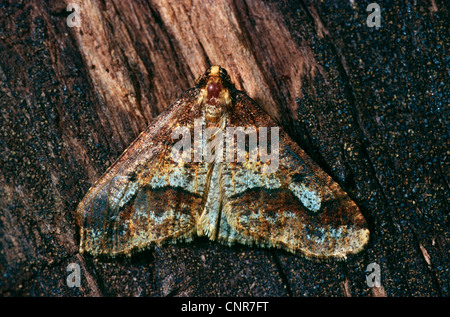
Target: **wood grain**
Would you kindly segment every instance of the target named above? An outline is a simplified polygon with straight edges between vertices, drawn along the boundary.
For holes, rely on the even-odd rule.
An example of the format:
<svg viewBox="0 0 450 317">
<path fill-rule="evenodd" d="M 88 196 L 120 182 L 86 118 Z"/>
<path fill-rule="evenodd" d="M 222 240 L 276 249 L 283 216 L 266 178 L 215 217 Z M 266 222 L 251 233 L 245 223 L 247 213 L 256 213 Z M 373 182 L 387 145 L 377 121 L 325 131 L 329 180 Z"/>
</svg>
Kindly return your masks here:
<svg viewBox="0 0 450 317">
<path fill-rule="evenodd" d="M 366 26 L 366 5 L 355 1 L 336 3 L 332 1 L 113 1 L 53 1 L 31 0 L 3 2 L 0 7 L 0 205 L 0 294 L 24 296 L 185 296 L 448 296 L 448 195 L 449 191 L 447 82 L 445 64 L 448 9 L 442 1 L 382 3 L 382 28 L 373 29 Z M 240 247 L 228 248 L 205 240 L 153 249 L 130 258 L 100 259 L 78 254 L 79 237 L 74 212 L 78 203 L 92 184 L 148 124 L 212 64 L 218 64 L 227 69 L 236 85 L 259 103 L 354 199 L 368 220 L 372 236 L 367 250 L 345 262 L 314 263 L 279 250 Z M 365 268 L 373 261 L 381 265 L 381 289 L 369 289 L 365 279 Z M 66 286 L 68 263 L 80 263 L 83 283 L 79 289 Z M 79 2 L 82 21 L 80 27 L 68 28 L 66 7 L 69 2 Z"/>
</svg>

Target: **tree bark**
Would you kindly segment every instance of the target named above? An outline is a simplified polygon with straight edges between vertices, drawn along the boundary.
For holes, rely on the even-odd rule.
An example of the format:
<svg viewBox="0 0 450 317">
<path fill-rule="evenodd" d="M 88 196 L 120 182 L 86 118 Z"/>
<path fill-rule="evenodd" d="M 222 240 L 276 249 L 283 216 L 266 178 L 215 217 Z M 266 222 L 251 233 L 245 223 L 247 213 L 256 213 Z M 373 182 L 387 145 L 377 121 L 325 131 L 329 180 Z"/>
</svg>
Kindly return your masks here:
<svg viewBox="0 0 450 317">
<path fill-rule="evenodd" d="M 22 296 L 410 296 L 449 296 L 448 247 L 449 176 L 448 85 L 446 57 L 448 50 L 448 10 L 443 1 L 381 3 L 381 27 L 367 27 L 367 3 L 322 1 L 96 1 L 30 1 L 4 1 L 0 5 L 0 151 L 0 294 Z M 78 253 L 79 234 L 75 219 L 76 206 L 88 189 L 152 120 L 185 90 L 210 66 L 217 64 L 226 68 L 237 88 L 245 91 L 289 133 L 310 156 L 344 188 L 359 206 L 369 224 L 371 238 L 367 249 L 343 262 L 315 262 L 278 250 L 241 246 L 227 247 L 201 238 L 187 243 L 152 248 L 129 257 L 101 259 Z M 366 267 L 375 262 L 380 266 L 381 286 L 371 288 L 366 282 Z M 66 282 L 70 262 L 81 266 L 81 287 L 69 287 Z M 68 3 L 79 3 L 80 26 L 69 27 Z"/>
</svg>

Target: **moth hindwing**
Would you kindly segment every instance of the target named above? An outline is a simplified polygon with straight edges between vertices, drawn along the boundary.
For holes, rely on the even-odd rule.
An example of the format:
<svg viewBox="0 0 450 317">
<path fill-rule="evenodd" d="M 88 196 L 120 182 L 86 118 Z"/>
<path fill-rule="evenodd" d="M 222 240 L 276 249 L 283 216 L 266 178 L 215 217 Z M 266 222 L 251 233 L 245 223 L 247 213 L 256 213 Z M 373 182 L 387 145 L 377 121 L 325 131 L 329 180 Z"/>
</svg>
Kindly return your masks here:
<svg viewBox="0 0 450 317">
<path fill-rule="evenodd" d="M 280 248 L 311 258 L 333 258 L 342 259 L 361 250 L 368 243 L 369 233 L 365 220 L 358 207 L 338 185 L 246 94 L 235 89 L 224 69 L 219 66 L 212 66 L 198 79 L 195 87 L 186 91 L 144 131 L 94 185 L 77 207 L 77 215 L 81 230 L 80 251 L 98 255 L 102 254 L 115 255 L 165 242 L 187 241 L 202 235 L 229 245 L 236 243 Z"/>
</svg>

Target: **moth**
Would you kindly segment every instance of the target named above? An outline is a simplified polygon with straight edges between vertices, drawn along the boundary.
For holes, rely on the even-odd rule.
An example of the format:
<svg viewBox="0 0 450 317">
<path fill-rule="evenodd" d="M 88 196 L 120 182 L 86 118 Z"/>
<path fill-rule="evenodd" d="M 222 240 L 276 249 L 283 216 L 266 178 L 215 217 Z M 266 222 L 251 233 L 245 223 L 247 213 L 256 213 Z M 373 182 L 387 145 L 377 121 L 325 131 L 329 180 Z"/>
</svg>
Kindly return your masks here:
<svg viewBox="0 0 450 317">
<path fill-rule="evenodd" d="M 196 82 L 196 86 L 186 91 L 170 106 L 133 142 L 107 171 L 90 189 L 77 208 L 77 218 L 80 228 L 80 252 L 113 256 L 168 242 L 191 241 L 197 236 L 204 236 L 227 245 L 239 244 L 279 248 L 313 259 L 343 259 L 362 250 L 369 240 L 369 232 L 366 222 L 358 207 L 332 178 L 328 175 L 245 93 L 236 89 L 225 69 L 212 65 Z M 228 146 L 235 141 L 239 146 Z M 202 135 L 195 140 L 196 133 Z"/>
</svg>

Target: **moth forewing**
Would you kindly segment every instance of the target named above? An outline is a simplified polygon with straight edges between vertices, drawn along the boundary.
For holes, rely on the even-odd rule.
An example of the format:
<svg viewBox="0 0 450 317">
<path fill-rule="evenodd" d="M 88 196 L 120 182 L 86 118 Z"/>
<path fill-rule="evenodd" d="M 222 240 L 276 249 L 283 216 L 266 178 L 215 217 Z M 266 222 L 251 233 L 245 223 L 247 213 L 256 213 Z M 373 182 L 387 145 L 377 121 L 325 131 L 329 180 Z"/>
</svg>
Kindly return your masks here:
<svg viewBox="0 0 450 317">
<path fill-rule="evenodd" d="M 141 249 L 153 243 L 160 243 L 174 239 L 192 238 L 197 217 L 201 212 L 203 190 L 206 180 L 205 170 L 186 164 L 180 169 L 179 164 L 172 158 L 173 145 L 177 142 L 170 137 L 177 126 L 194 127 L 194 120 L 201 111 L 197 101 L 199 89 L 190 89 L 184 93 L 143 132 L 137 138 L 94 185 L 79 204 L 77 210 L 77 217 L 80 228 L 80 251 L 97 255 L 104 254 L 109 255 L 128 254 L 134 249 Z M 136 217 L 137 210 L 142 214 L 145 210 L 147 217 Z M 176 184 L 177 175 L 183 179 L 182 183 Z M 112 183 L 114 184 L 111 196 L 109 189 Z M 118 199 L 125 194 L 127 199 Z M 146 196 L 146 207 L 142 195 Z"/>
</svg>

